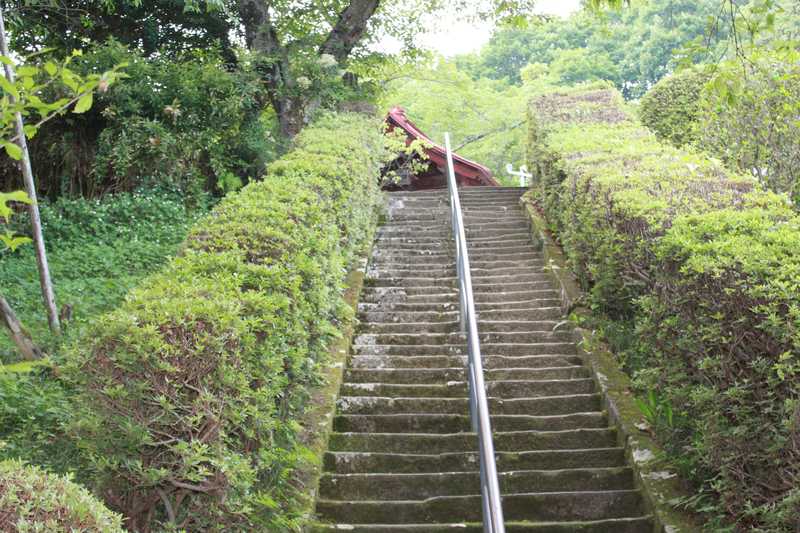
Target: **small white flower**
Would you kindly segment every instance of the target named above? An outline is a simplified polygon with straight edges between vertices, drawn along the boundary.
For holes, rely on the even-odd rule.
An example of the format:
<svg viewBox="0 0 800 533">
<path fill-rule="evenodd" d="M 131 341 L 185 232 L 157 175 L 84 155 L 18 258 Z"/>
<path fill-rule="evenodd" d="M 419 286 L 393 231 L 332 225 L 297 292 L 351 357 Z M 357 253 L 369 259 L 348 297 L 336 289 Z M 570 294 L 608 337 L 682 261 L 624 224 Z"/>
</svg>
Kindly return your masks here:
<svg viewBox="0 0 800 533">
<path fill-rule="evenodd" d="M 302 89 L 308 89 L 311 85 L 311 81 L 308 77 L 302 76 L 297 78 L 297 82 L 298 86 Z"/>
<path fill-rule="evenodd" d="M 321 54 L 317 61 L 319 65 L 323 68 L 328 68 L 333 67 L 338 65 L 338 63 L 333 55 L 329 54 Z"/>
</svg>

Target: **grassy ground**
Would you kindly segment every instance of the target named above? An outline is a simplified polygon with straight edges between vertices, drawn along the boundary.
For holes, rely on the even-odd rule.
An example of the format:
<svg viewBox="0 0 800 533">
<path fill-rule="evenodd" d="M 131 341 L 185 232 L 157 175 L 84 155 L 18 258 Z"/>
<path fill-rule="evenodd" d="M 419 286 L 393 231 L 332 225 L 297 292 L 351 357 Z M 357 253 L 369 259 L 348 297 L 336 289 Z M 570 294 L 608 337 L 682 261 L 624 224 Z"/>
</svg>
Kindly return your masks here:
<svg viewBox="0 0 800 533">
<path fill-rule="evenodd" d="M 175 254 L 190 225 L 203 209 L 187 209 L 179 197 L 164 193 L 113 195 L 102 200 L 61 200 L 40 206 L 52 277 L 58 306 L 71 305 L 71 320 L 65 324 L 66 334 L 60 339 L 54 338 L 49 332 L 41 295 L 34 252 L 31 244 L 24 245 L 15 252 L 0 252 L 0 294 L 4 295 L 35 340 L 48 354 L 55 355 L 60 344 L 75 336 L 90 319 L 118 304 L 129 289 L 145 276 L 159 268 L 170 256 Z M 0 363 L 13 363 L 20 359 L 4 332 L 0 339 Z M 15 221 L 22 233 L 26 233 L 26 219 L 19 215 Z"/>
</svg>

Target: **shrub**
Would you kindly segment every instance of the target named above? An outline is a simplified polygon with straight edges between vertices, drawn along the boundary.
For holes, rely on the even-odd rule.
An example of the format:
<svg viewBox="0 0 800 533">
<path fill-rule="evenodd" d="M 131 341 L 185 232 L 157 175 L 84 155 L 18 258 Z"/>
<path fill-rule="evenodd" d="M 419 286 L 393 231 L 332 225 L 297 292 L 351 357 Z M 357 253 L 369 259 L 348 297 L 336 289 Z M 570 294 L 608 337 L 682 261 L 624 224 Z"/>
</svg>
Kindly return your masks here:
<svg viewBox="0 0 800 533">
<path fill-rule="evenodd" d="M 659 139 L 670 143 L 678 147 L 693 143 L 697 140 L 698 132 L 698 123 L 700 119 L 700 98 L 703 88 L 710 77 L 700 69 L 687 69 L 662 79 L 651 88 L 642 98 L 639 113 L 642 123 L 656 133 Z"/>
<path fill-rule="evenodd" d="M 640 360 L 639 382 L 655 391 L 657 400 L 673 407 L 675 422 L 663 426 L 661 436 L 690 476 L 719 497 L 717 508 L 733 523 L 749 530 L 790 532 L 797 529 L 800 450 L 800 387 L 798 357 L 800 314 L 795 290 L 800 272 L 800 219 L 789 208 L 785 197 L 762 191 L 754 179 L 729 172 L 700 154 L 663 145 L 625 112 L 615 91 L 595 88 L 560 91 L 533 100 L 530 113 L 530 157 L 537 178 L 533 192 L 583 285 L 591 291 L 591 305 L 611 319 L 635 328 Z"/>
<path fill-rule="evenodd" d="M 800 301 L 796 295 L 800 270 L 800 221 L 790 207 L 769 206 L 738 210 L 727 209 L 679 218 L 658 246 L 654 293 L 642 302 L 641 336 L 648 338 L 657 365 L 661 368 L 659 386 L 678 410 L 688 414 L 692 437 L 683 442 L 696 467 L 709 475 L 708 485 L 720 494 L 722 508 L 744 530 L 777 531 L 797 531 L 800 526 L 800 357 Z"/>
<path fill-rule="evenodd" d="M 80 470 L 79 456 L 74 445 L 63 429 L 72 416 L 69 391 L 45 366 L 23 367 L 20 372 L 8 371 L 9 367 L 1 366 L 0 371 L 0 460 L 12 458 L 46 467 L 50 471 L 61 473 Z"/>
<path fill-rule="evenodd" d="M 783 53 L 760 51 L 753 52 L 748 62 L 733 61 L 722 65 L 714 82 L 704 91 L 701 106 L 702 117 L 700 145 L 730 166 L 755 176 L 767 187 L 775 191 L 788 193 L 795 203 L 800 203 L 800 103 L 800 51 L 788 50 Z"/>
<path fill-rule="evenodd" d="M 298 429 L 295 419 L 304 407 L 309 385 L 319 379 L 318 367 L 325 362 L 325 343 L 336 333 L 336 321 L 342 319 L 341 293 L 345 269 L 368 239 L 375 219 L 383 143 L 377 123 L 351 115 L 330 115 L 303 130 L 293 151 L 272 165 L 265 178 L 228 197 L 189 233 L 184 254 L 131 293 L 122 308 L 102 318 L 71 354 L 65 371 L 78 388 L 80 410 L 74 430 L 79 443 L 93 460 L 98 490 L 107 495 L 107 501 L 126 515 L 131 529 L 174 528 L 196 531 L 292 530 L 299 526 L 292 505 L 291 473 L 305 453 L 295 440 Z"/>
<path fill-rule="evenodd" d="M 66 478 L 47 473 L 35 467 L 27 466 L 15 461 L 0 461 L 0 531 L 45 531 L 55 533 L 70 533 L 76 531 L 96 533 L 122 533 L 121 516 L 111 512 L 85 489 Z"/>
<path fill-rule="evenodd" d="M 52 199 L 63 194 L 74 196 L 98 196 L 112 192 L 129 192 L 143 187 L 179 189 L 192 200 L 204 191 L 219 193 L 234 190 L 262 173 L 266 163 L 276 157 L 277 145 L 271 137 L 270 125 L 262 116 L 264 96 L 256 75 L 246 69 L 230 70 L 213 51 L 147 59 L 111 40 L 86 53 L 76 61 L 74 69 L 91 72 L 124 63 L 127 78 L 96 97 L 94 107 L 85 114 L 56 119 L 45 125 L 31 143 L 32 159 L 40 193 Z M 11 190 L 19 180 L 9 166 L 0 181 Z"/>
</svg>

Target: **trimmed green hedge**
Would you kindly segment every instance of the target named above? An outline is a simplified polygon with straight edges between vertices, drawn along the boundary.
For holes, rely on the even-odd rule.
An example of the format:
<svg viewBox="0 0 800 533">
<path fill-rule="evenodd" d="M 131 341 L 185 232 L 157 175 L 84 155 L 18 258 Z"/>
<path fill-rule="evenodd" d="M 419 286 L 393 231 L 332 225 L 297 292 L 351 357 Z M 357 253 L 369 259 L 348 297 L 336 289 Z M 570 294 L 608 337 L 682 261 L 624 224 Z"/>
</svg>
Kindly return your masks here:
<svg viewBox="0 0 800 533">
<path fill-rule="evenodd" d="M 639 116 L 643 124 L 652 130 L 660 139 L 679 147 L 696 142 L 699 136 L 697 130 L 701 112 L 700 100 L 704 87 L 709 80 L 709 76 L 700 69 L 687 69 L 664 78 L 657 83 L 642 97 L 639 112 Z"/>
<path fill-rule="evenodd" d="M 800 219 L 793 213 L 785 197 L 760 190 L 754 179 L 729 173 L 704 155 L 663 145 L 624 110 L 620 94 L 609 88 L 594 86 L 561 91 L 535 98 L 530 109 L 529 167 L 535 170 L 533 193 L 585 288 L 590 290 L 592 306 L 619 328 L 633 327 L 638 382 L 656 392 L 652 423 L 686 472 L 716 497 L 713 507 L 730 522 L 750 531 L 796 531 L 800 512 L 800 248 Z"/>
<path fill-rule="evenodd" d="M 126 516 L 130 529 L 175 528 L 195 531 L 293 530 L 299 522 L 292 505 L 291 471 L 304 459 L 304 449 L 295 441 L 299 428 L 296 420 L 306 404 L 309 386 L 320 379 L 319 366 L 325 362 L 327 342 L 338 333 L 336 321 L 345 318 L 341 295 L 347 267 L 370 240 L 380 197 L 379 176 L 384 157 L 383 140 L 378 123 L 355 115 L 327 115 L 305 129 L 297 138 L 294 150 L 271 166 L 264 180 L 229 196 L 190 232 L 183 254 L 129 295 L 123 307 L 101 318 L 70 356 L 64 371 L 80 391 L 74 429 L 78 442 L 92 460 L 97 491 L 107 496 L 107 502 Z"/>
<path fill-rule="evenodd" d="M 0 461 L 0 531 L 7 532 L 17 531 L 24 532 L 70 533 L 78 531 L 89 533 L 123 533 L 120 516 L 111 512 L 85 489 L 66 478 L 47 473 L 37 468 L 14 461 Z"/>
</svg>

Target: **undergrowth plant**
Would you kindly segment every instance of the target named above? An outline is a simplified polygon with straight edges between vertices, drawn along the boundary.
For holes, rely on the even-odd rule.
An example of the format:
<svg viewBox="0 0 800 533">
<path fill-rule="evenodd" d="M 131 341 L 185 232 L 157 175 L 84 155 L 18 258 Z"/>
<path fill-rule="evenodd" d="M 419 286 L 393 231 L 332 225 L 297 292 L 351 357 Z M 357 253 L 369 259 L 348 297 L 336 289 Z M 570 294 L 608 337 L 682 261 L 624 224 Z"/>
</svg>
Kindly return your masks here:
<svg viewBox="0 0 800 533">
<path fill-rule="evenodd" d="M 65 325 L 66 342 L 79 333 L 93 317 L 112 308 L 123 300 L 125 293 L 144 277 L 161 267 L 168 258 L 176 253 L 190 226 L 206 209 L 189 209 L 177 193 L 166 191 L 138 191 L 107 196 L 97 200 L 61 198 L 55 202 L 41 201 L 39 207 L 55 293 L 65 318 L 69 319 Z M 24 245 L 14 250 L 0 251 L 0 279 L 9 280 L 2 292 L 34 339 L 47 353 L 54 354 L 65 341 L 51 335 L 43 312 L 33 246 Z M 27 212 L 18 212 L 5 230 L 20 238 L 29 234 L 30 220 Z M 10 341 L 4 333 L 0 338 L 0 362 L 11 363 L 18 359 Z"/>
</svg>

